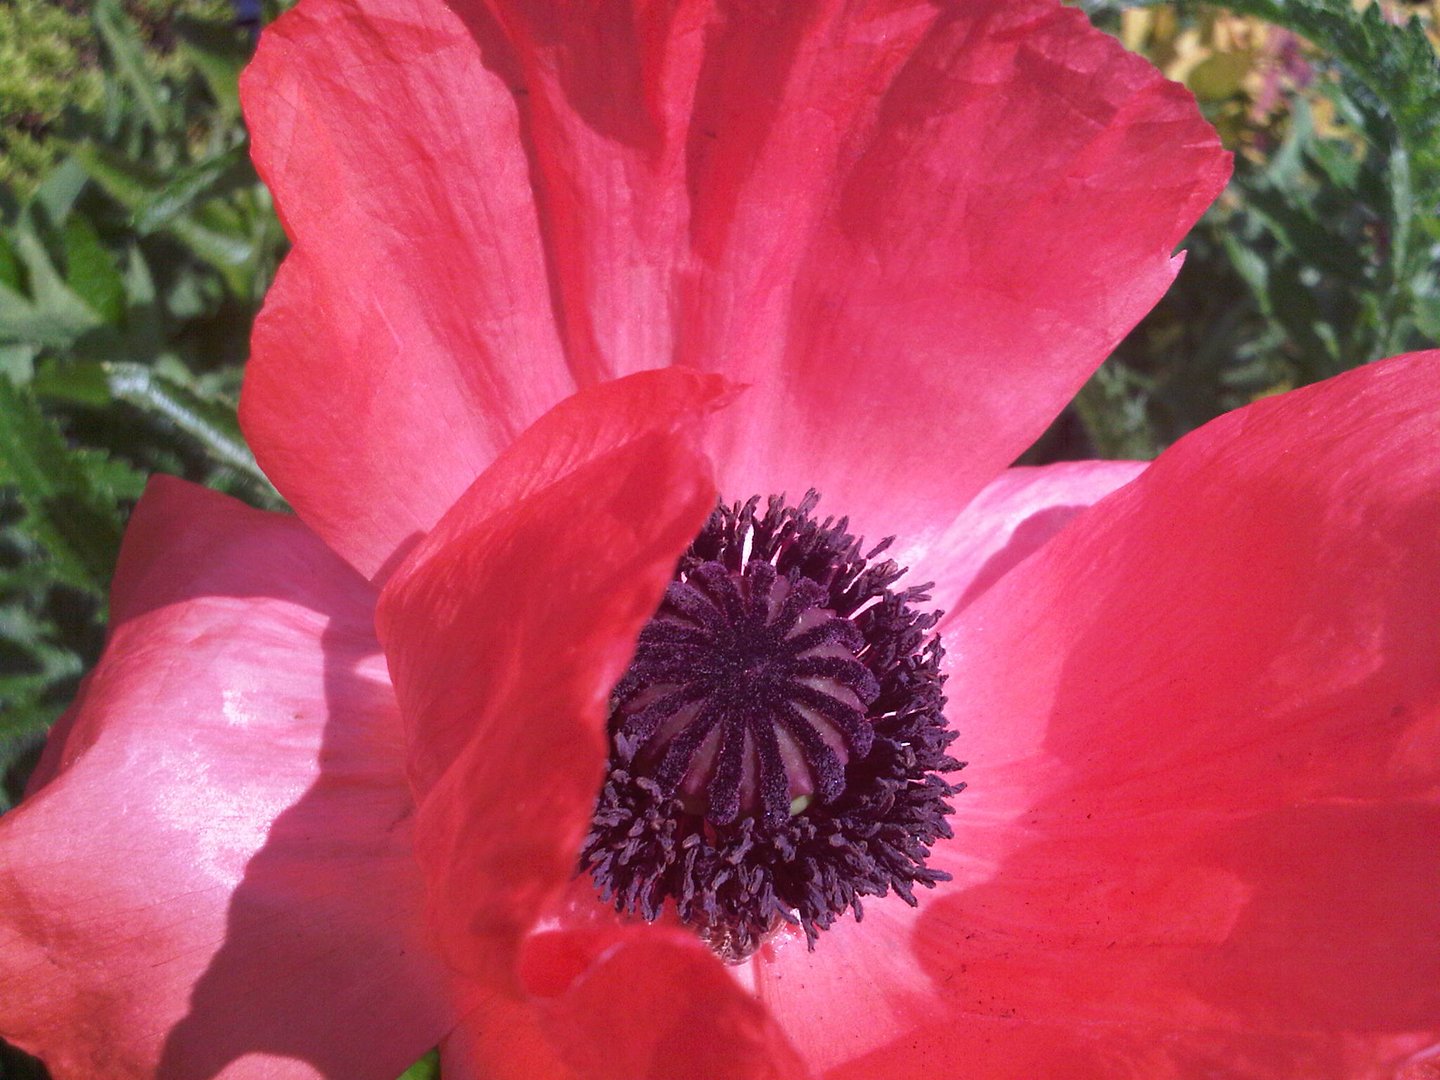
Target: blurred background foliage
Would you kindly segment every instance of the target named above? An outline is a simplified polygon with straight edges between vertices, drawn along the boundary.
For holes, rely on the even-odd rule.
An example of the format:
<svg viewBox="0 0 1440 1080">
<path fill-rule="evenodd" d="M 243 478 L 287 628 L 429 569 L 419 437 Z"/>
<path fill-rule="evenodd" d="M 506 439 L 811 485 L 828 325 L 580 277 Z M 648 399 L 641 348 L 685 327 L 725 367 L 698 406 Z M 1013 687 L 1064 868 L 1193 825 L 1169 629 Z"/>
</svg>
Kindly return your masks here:
<svg viewBox="0 0 1440 1080">
<path fill-rule="evenodd" d="M 279 13 L 273 0 L 0 0 L 0 776 L 0 813 L 17 802 L 48 727 L 65 707 L 102 644 L 107 587 L 126 514 L 154 470 L 180 474 L 268 508 L 282 505 L 239 436 L 235 410 L 249 327 L 286 245 L 268 196 L 249 163 L 235 84 L 260 24 Z M 1224 6 L 1086 1 L 1095 23 L 1190 87 L 1236 157 L 1235 180 L 1183 244 L 1190 254 L 1178 282 L 1024 459 L 1030 463 L 1089 456 L 1147 458 L 1223 411 L 1397 352 L 1434 346 L 1440 337 L 1440 71 L 1435 60 L 1440 1 L 1239 0 Z M 0 1077 L 43 1076 L 38 1065 L 0 1047 Z M 435 1076 L 433 1056 L 406 1077 Z"/>
</svg>

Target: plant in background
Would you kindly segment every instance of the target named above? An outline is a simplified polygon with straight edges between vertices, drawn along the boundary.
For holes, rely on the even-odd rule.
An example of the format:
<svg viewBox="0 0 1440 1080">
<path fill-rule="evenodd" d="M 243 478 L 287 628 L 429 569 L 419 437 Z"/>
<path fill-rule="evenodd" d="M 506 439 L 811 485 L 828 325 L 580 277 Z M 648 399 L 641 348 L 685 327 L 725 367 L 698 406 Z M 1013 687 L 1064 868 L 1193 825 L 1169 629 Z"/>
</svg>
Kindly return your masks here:
<svg viewBox="0 0 1440 1080">
<path fill-rule="evenodd" d="M 151 471 L 191 476 L 266 506 L 277 502 L 239 435 L 234 406 L 250 323 L 283 248 L 283 235 L 249 161 L 235 86 L 250 43 L 227 23 L 176 16 L 158 24 L 173 47 L 162 59 L 146 47 L 140 26 L 113 0 L 101 0 L 90 13 L 88 45 L 101 65 L 77 73 L 67 112 L 47 111 L 42 174 L 15 178 L 0 194 L 0 555 L 0 771 L 6 775 L 0 807 L 16 798 L 41 736 L 74 692 L 77 676 L 98 652 L 106 591 L 125 513 Z M 73 19 L 52 11 L 43 14 L 64 29 L 70 53 L 54 48 L 73 65 L 78 38 Z M 5 16 L 44 25 L 40 12 L 29 4 Z"/>
<path fill-rule="evenodd" d="M 1090 6 L 1095 18 L 1154 55 L 1172 77 L 1185 79 L 1240 156 L 1227 194 L 1186 239 L 1187 268 L 1178 285 L 1079 395 L 1074 418 L 1085 435 L 1076 446 L 1074 429 L 1054 431 L 1042 450 L 1147 458 L 1206 420 L 1265 394 L 1311 382 L 1396 352 L 1433 346 L 1440 337 L 1440 78 L 1430 31 L 1401 6 L 1370 5 L 1358 11 L 1340 0 L 1244 1 L 1227 6 L 1245 19 L 1205 6 L 1139 8 L 1101 2 Z"/>
</svg>

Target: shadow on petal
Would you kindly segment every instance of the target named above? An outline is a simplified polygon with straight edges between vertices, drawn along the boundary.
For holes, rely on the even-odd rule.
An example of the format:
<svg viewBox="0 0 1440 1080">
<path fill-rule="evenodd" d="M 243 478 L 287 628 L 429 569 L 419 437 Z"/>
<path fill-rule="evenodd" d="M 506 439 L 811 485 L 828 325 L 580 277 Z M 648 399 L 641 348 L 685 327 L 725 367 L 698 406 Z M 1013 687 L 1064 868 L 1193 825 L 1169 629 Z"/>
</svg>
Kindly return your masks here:
<svg viewBox="0 0 1440 1080">
<path fill-rule="evenodd" d="M 214 1077 L 239 1062 L 240 1075 L 289 1075 L 273 1059 L 292 1059 L 333 1080 L 395 1077 L 439 1041 L 451 1024 L 442 971 L 424 939 L 423 884 L 410 851 L 413 807 L 403 774 L 403 748 L 393 695 L 374 638 L 340 617 L 332 618 L 322 637 L 326 723 L 317 753 L 318 775 L 303 796 L 274 819 L 262 848 L 251 858 L 230 902 L 225 940 L 194 989 L 188 1014 L 168 1035 L 157 1076 L 162 1080 Z"/>
</svg>

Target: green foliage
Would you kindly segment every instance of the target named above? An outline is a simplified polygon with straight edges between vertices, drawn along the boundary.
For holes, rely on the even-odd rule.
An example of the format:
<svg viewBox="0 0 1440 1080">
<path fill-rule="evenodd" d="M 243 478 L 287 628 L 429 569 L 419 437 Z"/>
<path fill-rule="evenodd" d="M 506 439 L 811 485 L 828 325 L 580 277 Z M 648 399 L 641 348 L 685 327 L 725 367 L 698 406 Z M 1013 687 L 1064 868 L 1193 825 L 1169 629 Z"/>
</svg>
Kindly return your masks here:
<svg viewBox="0 0 1440 1080">
<path fill-rule="evenodd" d="M 55 123 L 69 104 L 93 105 L 100 95 L 100 78 L 84 63 L 89 31 L 88 21 L 58 5 L 41 0 L 10 0 L 0 6 L 0 183 L 29 183 L 54 157 L 37 135 L 46 125 Z"/>
<path fill-rule="evenodd" d="M 439 1055 L 437 1051 L 432 1051 L 408 1069 L 398 1080 L 440 1080 L 440 1068 Z"/>
<path fill-rule="evenodd" d="M 123 62 L 132 72 L 132 84 L 163 98 L 166 77 L 182 77 L 205 66 L 187 36 L 196 25 L 225 33 L 231 6 L 224 0 L 125 0 L 123 21 L 104 11 L 88 18 L 89 3 L 61 3 L 56 0 L 6 0 L 0 7 L 0 183 L 28 194 L 63 152 L 53 137 L 72 128 L 75 118 L 97 110 L 106 92 L 100 61 Z M 102 42 L 97 31 L 108 30 Z M 112 53 L 102 57 L 104 47 Z"/>
<path fill-rule="evenodd" d="M 0 380 L 0 411 L 7 419 L 0 431 L 0 481 L 14 492 L 22 512 L 16 526 L 39 542 L 46 551 L 57 582 L 101 595 L 105 588 L 118 553 L 122 527 L 119 502 L 138 498 L 143 486 L 143 476 L 125 464 L 92 449 L 70 452 L 56 424 L 42 412 L 30 393 L 6 380 Z"/>
<path fill-rule="evenodd" d="M 1403 167 L 1419 204 L 1430 208 L 1431 218 L 1440 202 L 1440 72 L 1433 48 L 1418 17 L 1398 26 L 1387 21 L 1380 3 L 1370 3 L 1358 14 L 1350 0 L 1227 0 L 1225 6 L 1292 30 L 1321 47 L 1345 68 L 1345 95 L 1362 108 L 1361 127 L 1371 137 L 1383 128 L 1382 140 L 1397 147 L 1406 160 Z M 1357 92 L 1363 86 L 1372 97 Z"/>
<path fill-rule="evenodd" d="M 1226 8 L 1259 16 L 1310 39 L 1321 51 L 1309 61 L 1316 77 L 1309 94 L 1294 97 L 1283 125 L 1267 134 L 1266 153 L 1238 155 L 1233 183 L 1182 244 L 1189 256 L 1175 287 L 1082 391 L 1072 409 L 1042 443 L 1040 454 L 1147 457 L 1217 415 L 1263 395 L 1321 379 L 1387 355 L 1434 346 L 1440 331 L 1440 65 L 1420 23 L 1387 23 L 1377 4 L 1356 12 L 1348 0 L 1236 0 Z M 1089 9 L 1099 25 L 1111 27 L 1122 4 L 1096 4 Z M 1339 121 L 1322 123 L 1321 106 Z"/>
<path fill-rule="evenodd" d="M 96 0 L 86 39 L 97 58 L 95 95 L 76 97 L 46 143 L 52 164 L 32 182 L 0 185 L 0 775 L 0 811 L 17 799 L 43 733 L 72 696 L 79 676 L 96 658 L 103 635 L 105 599 L 125 518 L 150 471 L 170 471 L 229 491 L 258 505 L 280 505 L 240 435 L 234 409 L 250 322 L 282 252 L 283 235 L 248 159 L 234 83 L 249 51 L 249 37 L 226 22 L 174 17 L 164 28 L 175 48 L 158 58 L 140 25 L 117 0 Z"/>
</svg>

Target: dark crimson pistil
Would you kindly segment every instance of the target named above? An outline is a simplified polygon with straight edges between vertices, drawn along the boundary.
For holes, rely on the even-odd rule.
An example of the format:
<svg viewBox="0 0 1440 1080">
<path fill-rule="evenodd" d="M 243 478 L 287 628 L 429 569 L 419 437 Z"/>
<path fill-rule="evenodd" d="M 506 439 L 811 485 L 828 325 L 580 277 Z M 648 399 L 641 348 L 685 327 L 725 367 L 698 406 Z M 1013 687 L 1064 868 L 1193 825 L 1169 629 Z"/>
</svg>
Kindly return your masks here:
<svg viewBox="0 0 1440 1080">
<path fill-rule="evenodd" d="M 583 866 L 617 908 L 654 920 L 668 902 L 728 961 L 746 958 L 783 922 L 801 926 L 810 942 L 847 909 L 862 917 L 861 896 L 896 892 L 914 904 L 913 885 L 931 886 L 947 876 L 924 865 L 934 841 L 951 835 L 949 798 L 962 789 L 941 776 L 962 767 L 944 752 L 954 736 L 944 728 L 940 642 L 931 631 L 939 615 L 913 608 L 929 599 L 926 585 L 894 589 L 904 570 L 891 561 L 874 562 L 889 540 L 864 553 L 844 521 L 811 517 L 818 499 L 812 491 L 797 507 L 773 497 L 761 516 L 758 499 L 718 508 L 683 557 L 658 612 L 639 637 L 635 659 L 612 695 L 610 768 L 582 854 Z"/>
<path fill-rule="evenodd" d="M 829 594 L 811 579 L 782 577 L 770 562 L 752 559 L 738 572 L 717 561 L 704 562 L 669 586 L 662 608 L 640 636 L 635 660 L 616 691 L 615 742 L 625 759 L 638 760 L 667 796 L 679 794 L 687 809 L 717 825 L 731 824 L 740 813 L 761 813 L 771 826 L 788 816 L 793 805 L 814 795 L 830 803 L 844 790 L 846 761 L 866 756 L 874 740 L 866 710 L 880 692 L 875 678 L 855 656 L 866 644 L 855 624 L 822 606 Z"/>
</svg>

